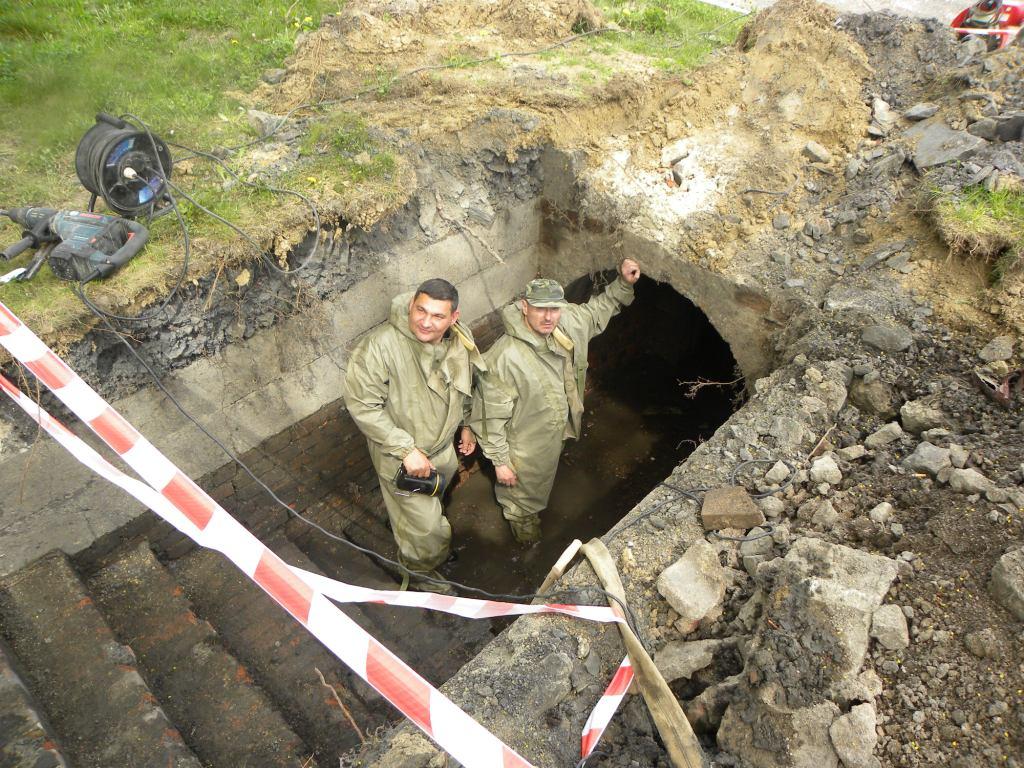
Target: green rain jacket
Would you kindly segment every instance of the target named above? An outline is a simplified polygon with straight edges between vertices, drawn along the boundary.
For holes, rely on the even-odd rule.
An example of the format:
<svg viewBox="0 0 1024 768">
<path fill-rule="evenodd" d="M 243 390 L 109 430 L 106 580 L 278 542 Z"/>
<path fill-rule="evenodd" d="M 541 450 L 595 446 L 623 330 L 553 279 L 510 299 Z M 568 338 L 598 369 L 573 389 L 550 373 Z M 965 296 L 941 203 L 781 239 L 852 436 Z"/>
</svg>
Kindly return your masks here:
<svg viewBox="0 0 1024 768">
<path fill-rule="evenodd" d="M 479 379 L 472 425 L 484 454 L 496 465 L 511 465 L 526 485 L 520 492 L 534 496 L 541 508 L 545 505 L 564 439 L 578 439 L 581 433 L 589 341 L 602 332 L 623 306 L 633 302 L 634 287 L 619 278 L 602 293 L 583 304 L 570 304 L 563 308 L 557 330 L 546 338 L 529 329 L 518 302 L 504 308 L 501 314 L 506 333 L 484 355 L 489 371 Z M 531 476 L 536 477 L 541 486 L 538 493 L 530 494 Z"/>
<path fill-rule="evenodd" d="M 474 370 L 485 370 L 485 365 L 468 328 L 457 322 L 438 344 L 426 344 L 415 338 L 408 325 L 408 309 L 413 296 L 411 292 L 397 296 L 392 302 L 389 320 L 357 345 L 347 366 L 345 401 L 352 417 L 371 445 L 375 466 L 380 474 L 394 474 L 399 463 L 416 447 L 431 458 L 451 445 L 457 427 L 468 419 L 470 413 Z"/>
</svg>

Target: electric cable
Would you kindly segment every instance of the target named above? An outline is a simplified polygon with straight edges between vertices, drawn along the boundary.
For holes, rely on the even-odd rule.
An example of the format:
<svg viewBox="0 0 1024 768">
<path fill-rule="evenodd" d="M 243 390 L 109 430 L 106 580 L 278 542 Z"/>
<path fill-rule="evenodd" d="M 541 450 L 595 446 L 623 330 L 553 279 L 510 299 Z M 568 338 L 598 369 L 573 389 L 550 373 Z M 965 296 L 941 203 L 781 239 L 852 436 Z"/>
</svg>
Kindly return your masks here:
<svg viewBox="0 0 1024 768">
<path fill-rule="evenodd" d="M 75 291 L 82 302 L 96 315 L 125 322 L 145 322 L 157 319 L 178 293 L 187 275 L 191 252 L 191 240 L 185 220 L 174 197 L 168 191 L 167 196 L 174 211 L 178 221 L 183 240 L 183 251 L 182 266 L 174 286 L 161 303 L 156 310 L 133 316 L 124 316 L 104 310 L 93 303 L 85 293 L 85 282 L 79 282 Z M 174 319 L 181 308 L 180 304 L 175 310 L 164 322 L 169 322 Z"/>
<path fill-rule="evenodd" d="M 269 191 L 274 194 L 285 194 L 297 197 L 307 205 L 312 216 L 315 235 L 314 243 L 308 254 L 298 266 L 288 269 L 282 269 L 265 257 L 265 248 L 245 231 L 233 223 L 204 206 L 170 180 L 157 153 L 155 140 L 147 123 L 136 115 L 125 113 L 119 117 L 134 121 L 144 130 L 153 147 L 159 175 L 166 185 L 199 210 L 233 230 L 253 245 L 261 255 L 264 264 L 279 275 L 293 274 L 305 268 L 318 253 L 321 242 L 321 221 L 318 209 L 310 198 L 298 191 L 266 184 L 247 181 L 214 154 L 172 142 L 165 142 L 169 145 L 190 152 L 195 156 L 214 161 L 228 173 L 237 183 L 250 188 Z"/>
</svg>

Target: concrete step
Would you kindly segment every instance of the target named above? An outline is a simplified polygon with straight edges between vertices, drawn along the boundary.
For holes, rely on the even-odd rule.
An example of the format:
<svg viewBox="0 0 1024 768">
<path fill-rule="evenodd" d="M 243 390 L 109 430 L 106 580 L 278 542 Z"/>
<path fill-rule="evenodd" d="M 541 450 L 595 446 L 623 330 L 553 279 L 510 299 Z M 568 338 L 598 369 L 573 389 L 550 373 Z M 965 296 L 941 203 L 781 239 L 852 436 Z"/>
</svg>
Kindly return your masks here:
<svg viewBox="0 0 1024 768">
<path fill-rule="evenodd" d="M 257 682 L 273 699 L 291 725 L 314 750 L 320 765 L 337 767 L 339 755 L 360 745 L 361 737 L 348 719 L 349 715 L 364 735 L 386 722 L 394 714 L 385 702 L 279 606 L 220 554 L 209 550 L 197 550 L 169 565 L 198 613 L 213 624 L 225 644 L 251 671 Z M 316 567 L 284 538 L 269 537 L 266 543 L 288 563 L 312 570 Z M 340 707 L 332 692 L 321 683 L 317 669 L 337 694 L 348 714 Z"/>
<path fill-rule="evenodd" d="M 358 614 L 349 614 L 377 639 L 435 685 L 441 685 L 476 654 L 496 634 L 490 621 L 475 621 L 442 613 L 412 608 L 394 608 L 377 604 L 363 604 Z M 369 557 L 323 535 L 307 538 L 302 547 L 323 574 L 333 578 L 362 586 L 384 589 L 398 589 L 392 574 L 385 571 Z M 382 523 L 378 526 L 351 526 L 346 529 L 347 537 L 365 548 L 381 552 L 384 535 L 388 537 L 393 551 L 395 542 Z"/>
<path fill-rule="evenodd" d="M 91 590 L 116 634 L 134 650 L 144 677 L 195 753 L 208 765 L 226 768 L 243 765 L 288 768 L 305 764 L 310 752 L 260 689 L 253 683 L 248 669 L 224 649 L 211 625 L 196 617 L 179 586 L 144 543 L 123 552 L 89 580 Z"/>
<path fill-rule="evenodd" d="M 0 612 L 2 628 L 27 683 L 51 722 L 70 763 L 81 768 L 110 768 L 115 765 L 136 768 L 200 768 L 200 763 L 168 719 L 136 668 L 136 660 L 130 648 L 119 643 L 63 553 L 50 553 L 7 579 L 0 589 Z"/>
<path fill-rule="evenodd" d="M 13 666 L 9 651 L 0 642 L 0 734 L 0 765 L 4 768 L 65 768 L 68 764 L 63 756 L 49 727 L 45 724 L 28 690 Z"/>
</svg>

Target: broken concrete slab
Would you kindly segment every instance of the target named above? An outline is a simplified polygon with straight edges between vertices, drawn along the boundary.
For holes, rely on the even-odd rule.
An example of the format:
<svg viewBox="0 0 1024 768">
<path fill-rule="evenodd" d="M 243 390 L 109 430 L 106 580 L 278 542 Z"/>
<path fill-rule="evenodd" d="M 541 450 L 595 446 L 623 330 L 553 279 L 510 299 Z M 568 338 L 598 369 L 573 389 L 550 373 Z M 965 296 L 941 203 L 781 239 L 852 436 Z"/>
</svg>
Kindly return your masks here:
<svg viewBox="0 0 1024 768">
<path fill-rule="evenodd" d="M 875 706 L 871 703 L 864 703 L 852 707 L 850 712 L 835 719 L 829 729 L 832 744 L 845 768 L 879 768 L 881 762 L 872 754 L 877 742 Z"/>
<path fill-rule="evenodd" d="M 818 539 L 802 538 L 793 543 L 784 561 L 794 564 L 807 573 L 835 580 L 849 588 L 865 593 L 874 604 L 880 604 L 897 574 L 896 562 L 880 555 L 874 555 L 847 547 L 828 543 Z"/>
<path fill-rule="evenodd" d="M 683 678 L 689 678 L 696 672 L 707 667 L 713 662 L 715 654 L 724 646 L 725 640 L 700 640 L 698 641 L 673 641 L 666 644 L 656 655 L 654 660 L 659 671 L 668 683 Z"/>
<path fill-rule="evenodd" d="M 717 733 L 718 742 L 721 747 L 747 764 L 762 766 L 785 766 L 789 768 L 838 768 L 838 757 L 832 745 L 829 728 L 840 710 L 833 702 L 826 702 L 793 710 L 774 704 L 765 690 L 753 701 L 732 703 L 726 710 Z"/>
<path fill-rule="evenodd" d="M 702 539 L 692 545 L 681 558 L 662 572 L 657 581 L 657 589 L 679 615 L 682 622 L 695 626 L 702 619 L 713 611 L 722 603 L 728 578 L 725 568 L 719 562 L 717 549 Z"/>
</svg>

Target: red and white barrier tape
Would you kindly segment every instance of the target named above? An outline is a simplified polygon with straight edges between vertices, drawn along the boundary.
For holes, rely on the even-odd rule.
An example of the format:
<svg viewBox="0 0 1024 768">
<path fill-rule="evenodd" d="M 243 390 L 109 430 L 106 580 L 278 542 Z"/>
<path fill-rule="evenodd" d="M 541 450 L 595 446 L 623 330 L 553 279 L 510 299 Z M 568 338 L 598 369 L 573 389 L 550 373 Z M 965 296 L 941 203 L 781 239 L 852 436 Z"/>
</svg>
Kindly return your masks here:
<svg viewBox="0 0 1024 768">
<path fill-rule="evenodd" d="M 581 743 L 581 757 L 585 758 L 591 754 L 607 727 L 634 679 L 634 672 L 628 655 L 621 664 L 608 687 L 593 710 L 584 726 Z"/>
<path fill-rule="evenodd" d="M 438 610 L 469 618 L 480 618 L 553 612 L 599 622 L 623 621 L 617 610 L 599 606 L 557 605 L 527 605 L 440 595 L 367 589 L 337 581 L 287 565 L 166 459 L 0 302 L 0 344 L 28 368 L 127 463 L 147 481 L 148 485 L 125 475 L 0 374 L 0 388 L 80 462 L 124 490 L 201 545 L 220 551 L 358 674 L 449 753 L 466 766 L 526 766 L 530 764 L 476 722 L 342 613 L 327 598 L 341 602 L 373 602 Z M 589 754 L 618 706 L 633 676 L 627 657 L 588 721 L 583 734 L 583 758 Z M 628 678 L 623 686 L 624 669 L 628 669 Z"/>
</svg>

